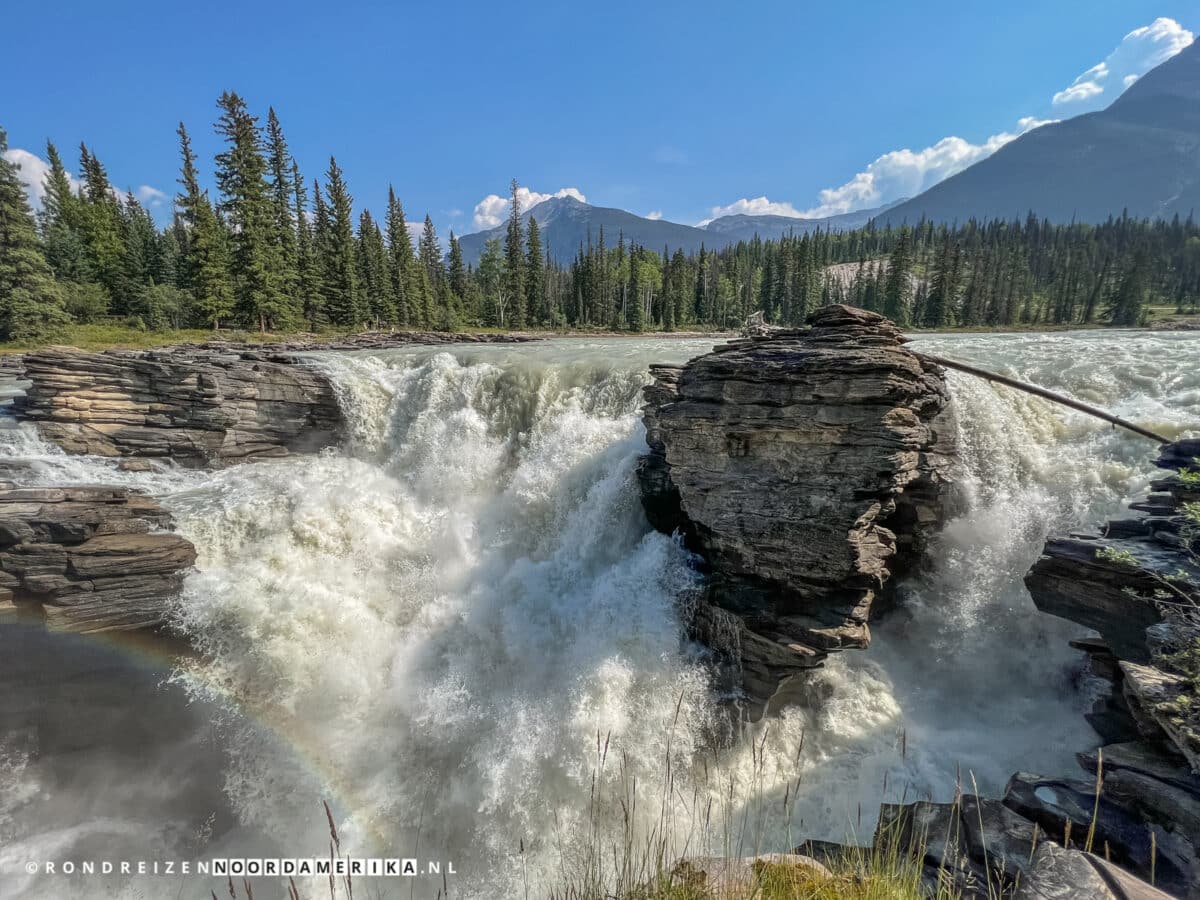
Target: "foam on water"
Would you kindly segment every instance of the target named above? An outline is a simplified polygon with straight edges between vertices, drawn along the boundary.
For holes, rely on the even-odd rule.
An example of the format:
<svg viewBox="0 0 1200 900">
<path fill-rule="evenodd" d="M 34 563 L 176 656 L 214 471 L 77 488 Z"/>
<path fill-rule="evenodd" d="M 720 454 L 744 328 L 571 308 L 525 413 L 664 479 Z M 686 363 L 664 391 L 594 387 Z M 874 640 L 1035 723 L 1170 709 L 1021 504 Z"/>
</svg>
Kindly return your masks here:
<svg viewBox="0 0 1200 900">
<path fill-rule="evenodd" d="M 318 798 L 330 798 L 346 845 L 365 852 L 455 860 L 461 897 L 524 897 L 524 879 L 538 886 L 577 861 L 597 838 L 614 840 L 622 829 L 618 800 L 636 792 L 635 826 L 645 833 L 662 821 L 679 850 L 782 849 L 804 836 L 844 839 L 869 832 L 881 797 L 952 796 L 957 768 L 994 792 L 1016 768 L 1070 773 L 1075 751 L 1094 744 L 1074 682 L 1078 660 L 1065 641 L 1079 630 L 1037 614 L 1020 582 L 1050 531 L 1099 519 L 1144 486 L 1150 473 L 1148 443 L 1015 392 L 951 374 L 964 457 L 958 512 L 936 543 L 929 568 L 907 582 L 902 607 L 877 627 L 870 651 L 837 655 L 812 681 L 816 712 L 793 710 L 726 745 L 702 651 L 681 639 L 678 605 L 695 581 L 686 555 L 674 542 L 647 529 L 632 472 L 645 440 L 637 409 L 649 362 L 681 360 L 708 348 L 706 341 L 554 340 L 539 344 L 314 356 L 336 383 L 352 434 L 343 450 L 210 472 L 117 473 L 109 462 L 67 457 L 41 445 L 29 430 L 11 431 L 4 455 L 36 459 L 33 480 L 124 481 L 160 493 L 200 555 L 175 617 L 206 654 L 176 676 L 195 696 L 228 711 L 218 746 L 226 793 L 239 822 L 208 845 L 318 855 L 328 838 Z M 1176 435 L 1195 424 L 1200 384 L 1194 343 L 1173 334 L 926 336 L 916 346 L 1019 375 Z M 26 798 L 20 837 L 29 853 L 63 851 L 60 831 L 39 829 L 36 798 Z M 714 828 L 697 828 L 710 801 Z"/>
</svg>

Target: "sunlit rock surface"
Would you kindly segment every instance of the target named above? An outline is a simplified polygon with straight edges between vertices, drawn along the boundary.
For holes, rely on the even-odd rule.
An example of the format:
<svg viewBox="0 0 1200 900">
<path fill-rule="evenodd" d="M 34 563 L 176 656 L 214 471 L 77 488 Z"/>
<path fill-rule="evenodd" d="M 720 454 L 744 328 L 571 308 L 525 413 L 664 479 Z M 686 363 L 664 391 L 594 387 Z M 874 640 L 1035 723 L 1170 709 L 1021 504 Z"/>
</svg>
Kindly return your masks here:
<svg viewBox="0 0 1200 900">
<path fill-rule="evenodd" d="M 758 702 L 784 702 L 782 688 L 795 673 L 818 664 L 830 651 L 868 646 L 870 612 L 891 577 L 916 560 L 924 537 L 941 521 L 943 496 L 955 455 L 955 432 L 942 370 L 906 349 L 900 332 L 882 316 L 843 305 L 817 310 L 809 330 L 776 331 L 732 342 L 679 367 L 654 366 L 655 383 L 646 388 L 645 420 L 650 451 L 639 468 L 644 502 L 652 523 L 662 531 L 681 530 L 712 569 L 711 589 L 696 611 L 692 629 L 703 640 L 738 657 L 745 691 Z"/>
<path fill-rule="evenodd" d="M 117 351 L 95 353 L 56 347 L 25 355 L 23 376 L 31 382 L 25 395 L 13 403 L 19 416 L 34 421 L 43 437 L 71 453 L 116 456 L 167 457 L 187 466 L 222 465 L 254 458 L 286 456 L 289 452 L 308 452 L 337 443 L 341 430 L 341 414 L 330 383 L 320 374 L 285 357 L 260 353 L 205 350 Z"/>
</svg>

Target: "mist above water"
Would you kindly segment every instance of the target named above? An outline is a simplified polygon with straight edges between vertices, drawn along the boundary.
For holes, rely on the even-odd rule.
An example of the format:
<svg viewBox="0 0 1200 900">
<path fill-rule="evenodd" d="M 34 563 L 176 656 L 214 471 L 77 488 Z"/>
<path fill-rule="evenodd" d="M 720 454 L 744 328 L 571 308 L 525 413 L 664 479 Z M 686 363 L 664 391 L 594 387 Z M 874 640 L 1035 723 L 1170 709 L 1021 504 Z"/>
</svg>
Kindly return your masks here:
<svg viewBox="0 0 1200 900">
<path fill-rule="evenodd" d="M 75 729 L 105 752 L 31 745 L 31 734 L 54 734 L 48 722 L 0 737 L 0 864 L 94 853 L 98 842 L 116 856 L 321 856 L 329 840 L 320 799 L 330 800 L 345 845 L 356 853 L 454 860 L 460 897 L 515 897 L 569 869 L 596 839 L 620 835 L 619 799 L 637 790 L 636 824 L 647 830 L 666 818 L 681 850 L 722 852 L 732 833 L 744 851 L 785 848 L 805 837 L 867 839 L 881 798 L 951 797 L 957 769 L 995 793 L 1015 769 L 1072 772 L 1074 752 L 1097 743 L 1083 718 L 1076 655 L 1065 642 L 1080 630 L 1037 614 L 1020 582 L 1049 532 L 1100 520 L 1147 484 L 1153 446 L 1040 400 L 950 373 L 964 452 L 957 514 L 936 542 L 928 568 L 903 585 L 903 606 L 876 627 L 870 651 L 841 653 L 813 678 L 814 712 L 793 709 L 730 744 L 703 651 L 681 639 L 679 604 L 696 581 L 684 550 L 646 525 L 632 472 L 645 442 L 638 409 L 650 362 L 680 361 L 709 349 L 709 341 L 646 339 L 550 340 L 542 343 L 313 355 L 334 380 L 352 432 L 341 450 L 209 472 L 118 473 L 110 461 L 64 456 L 26 429 L 9 430 L 0 453 L 30 461 L 29 481 L 128 483 L 160 495 L 200 554 L 174 618 L 202 653 L 200 660 L 150 663 L 127 647 L 101 648 L 80 665 L 145 733 L 135 754 L 102 718 Z M 1173 434 L 1195 426 L 1200 390 L 1194 340 L 1181 335 L 1099 333 L 922 337 L 914 347 L 1011 373 Z M 97 883 L 18 878 L 17 896 L 94 896 Z M 92 697 L 67 691 L 41 715 L 66 720 Z M 135 672 L 156 685 L 154 705 L 125 690 Z M 91 759 L 90 778 L 65 778 L 66 759 Z M 698 828 L 709 800 L 716 828 Z M 147 887 L 111 884 L 115 897 Z M 17 654 L 47 653 L 20 639 Z M 167 762 L 143 768 L 138 752 Z M 664 786 L 669 757 L 674 791 Z"/>
</svg>

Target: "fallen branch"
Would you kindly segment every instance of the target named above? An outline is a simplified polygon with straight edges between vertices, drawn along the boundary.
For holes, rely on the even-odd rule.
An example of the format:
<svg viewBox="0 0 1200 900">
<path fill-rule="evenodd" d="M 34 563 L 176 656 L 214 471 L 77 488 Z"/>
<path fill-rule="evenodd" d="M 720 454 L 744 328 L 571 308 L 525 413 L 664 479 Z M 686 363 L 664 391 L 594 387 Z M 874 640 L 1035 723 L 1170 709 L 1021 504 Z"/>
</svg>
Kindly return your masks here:
<svg viewBox="0 0 1200 900">
<path fill-rule="evenodd" d="M 914 351 L 923 358 L 931 362 L 1029 393 L 1088 414 L 1163 444 L 1171 443 L 1171 439 L 1092 406 L 1043 388 L 973 366 L 926 353 Z"/>
</svg>

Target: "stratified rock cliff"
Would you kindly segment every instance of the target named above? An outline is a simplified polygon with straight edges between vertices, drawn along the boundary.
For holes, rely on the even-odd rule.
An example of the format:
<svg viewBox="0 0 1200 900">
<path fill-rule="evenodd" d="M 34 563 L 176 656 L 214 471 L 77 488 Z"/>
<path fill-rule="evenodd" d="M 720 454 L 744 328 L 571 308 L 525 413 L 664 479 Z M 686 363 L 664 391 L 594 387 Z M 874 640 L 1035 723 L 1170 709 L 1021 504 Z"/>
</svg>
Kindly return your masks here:
<svg viewBox="0 0 1200 900">
<path fill-rule="evenodd" d="M 1200 506 L 1200 440 L 1182 440 L 1163 447 L 1156 464 L 1174 473 L 1152 483 L 1153 494 L 1131 505 L 1132 515 L 1109 522 L 1101 534 L 1072 534 L 1050 540 L 1025 580 L 1037 608 L 1100 632 L 1071 643 L 1089 654 L 1092 674 L 1110 683 L 1109 693 L 1096 702 L 1088 720 L 1108 744 L 1094 752 L 1079 754 L 1080 763 L 1091 777 L 1085 781 L 1040 779 L 1018 774 L 1011 781 L 1005 802 L 1047 829 L 1061 828 L 1067 817 L 1078 823 L 1093 806 L 1097 773 L 1103 790 L 1097 829 L 1111 847 L 1114 860 L 1145 878 L 1156 872 L 1160 883 L 1177 896 L 1200 897 Z"/>
<path fill-rule="evenodd" d="M 697 609 L 692 629 L 700 639 L 738 658 L 744 690 L 759 703 L 784 703 L 787 684 L 796 673 L 819 664 L 830 651 L 869 644 L 869 617 L 889 578 L 915 561 L 924 535 L 941 520 L 943 496 L 954 457 L 955 431 L 941 369 L 904 348 L 902 334 L 883 317 L 860 309 L 831 305 L 815 312 L 809 331 L 777 331 L 729 343 L 680 367 L 654 367 L 655 383 L 646 388 L 645 420 L 650 451 L 639 469 L 645 507 L 653 526 L 669 533 L 679 529 L 712 569 L 711 587 Z"/>
<path fill-rule="evenodd" d="M 21 488 L 0 482 L 0 611 L 42 618 L 50 629 L 83 632 L 138 629 L 160 625 L 166 619 L 167 604 L 180 590 L 186 570 L 196 561 L 195 547 L 183 537 L 160 529 L 169 526 L 169 514 L 154 500 L 118 487 Z"/>
<path fill-rule="evenodd" d="M 28 353 L 24 358 L 24 375 L 31 383 L 25 395 L 14 400 L 15 413 L 34 422 L 44 438 L 70 452 L 110 456 L 168 457 L 188 466 L 222 465 L 254 458 L 284 456 L 291 452 L 308 452 L 335 444 L 341 435 L 342 417 L 331 386 L 324 376 L 287 356 L 253 352 L 225 352 L 209 350 L 113 351 L 98 353 L 56 348 Z"/>
</svg>

